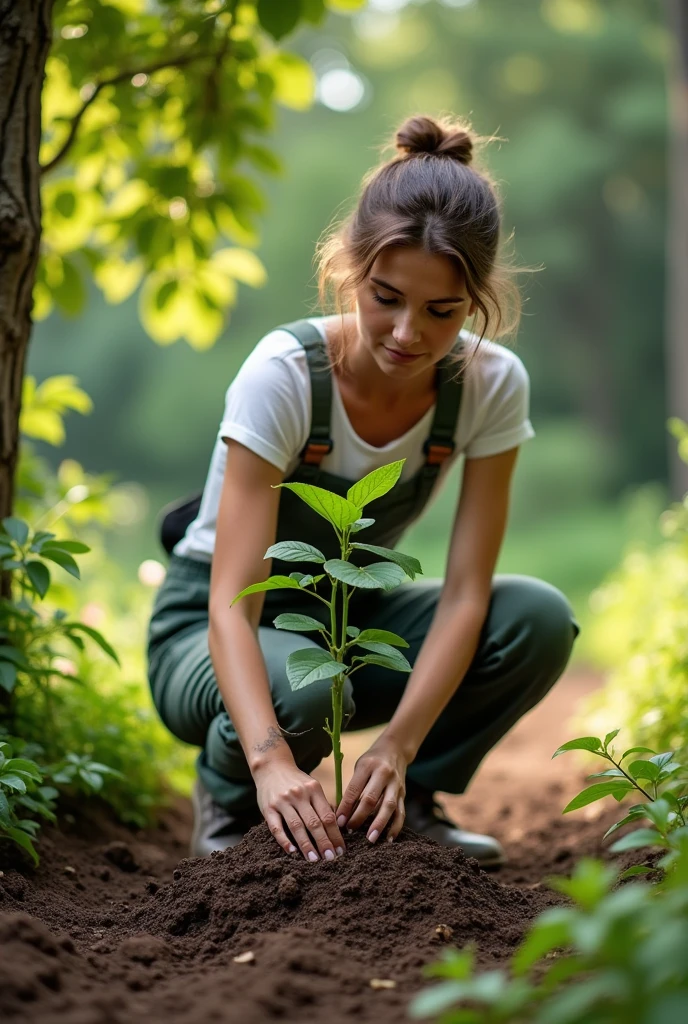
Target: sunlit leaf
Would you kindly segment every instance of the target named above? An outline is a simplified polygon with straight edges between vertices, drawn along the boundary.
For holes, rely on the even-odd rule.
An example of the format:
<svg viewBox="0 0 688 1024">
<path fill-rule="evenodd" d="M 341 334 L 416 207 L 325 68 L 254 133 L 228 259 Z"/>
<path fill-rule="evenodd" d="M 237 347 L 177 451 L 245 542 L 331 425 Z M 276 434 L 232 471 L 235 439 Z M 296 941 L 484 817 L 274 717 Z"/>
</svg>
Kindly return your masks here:
<svg viewBox="0 0 688 1024">
<path fill-rule="evenodd" d="M 332 678 L 343 673 L 346 668 L 343 664 L 334 660 L 329 652 L 316 648 L 309 648 L 293 652 L 288 656 L 286 664 L 286 671 L 292 690 L 297 690 L 317 681 L 328 678 Z"/>
<path fill-rule="evenodd" d="M 347 493 L 347 499 L 360 508 L 389 492 L 397 482 L 400 476 L 405 460 L 403 459 L 374 470 L 352 486 Z"/>
</svg>

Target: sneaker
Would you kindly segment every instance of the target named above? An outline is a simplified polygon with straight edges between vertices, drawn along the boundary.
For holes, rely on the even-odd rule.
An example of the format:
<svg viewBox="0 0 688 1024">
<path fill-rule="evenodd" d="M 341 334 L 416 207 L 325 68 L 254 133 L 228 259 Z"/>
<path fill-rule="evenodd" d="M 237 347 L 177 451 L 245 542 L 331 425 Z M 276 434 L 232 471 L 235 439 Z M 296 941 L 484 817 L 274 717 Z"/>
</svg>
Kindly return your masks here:
<svg viewBox="0 0 688 1024">
<path fill-rule="evenodd" d="M 467 857 L 475 858 L 482 868 L 502 866 L 506 859 L 503 846 L 493 837 L 463 830 L 447 818 L 441 806 L 437 801 L 433 792 L 407 780 L 406 813 L 405 824 L 416 832 L 427 836 L 445 847 L 460 847 Z"/>
<path fill-rule="evenodd" d="M 260 823 L 263 819 L 258 808 L 233 814 L 216 802 L 198 777 L 192 791 L 191 798 L 194 816 L 194 822 L 190 848 L 190 857 L 206 857 L 215 851 L 220 851 L 238 845 L 250 828 Z"/>
</svg>

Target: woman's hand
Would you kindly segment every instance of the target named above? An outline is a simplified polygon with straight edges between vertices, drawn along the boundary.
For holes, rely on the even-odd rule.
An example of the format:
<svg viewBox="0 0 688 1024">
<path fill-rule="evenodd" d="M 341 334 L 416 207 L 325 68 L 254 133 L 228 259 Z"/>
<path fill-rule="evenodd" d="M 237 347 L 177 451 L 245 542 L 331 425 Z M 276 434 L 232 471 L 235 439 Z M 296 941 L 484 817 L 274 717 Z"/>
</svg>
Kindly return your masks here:
<svg viewBox="0 0 688 1024">
<path fill-rule="evenodd" d="M 390 821 L 387 840 L 392 841 L 399 833 L 403 825 L 405 814 L 404 802 L 407 759 L 395 744 L 381 737 L 357 761 L 352 779 L 336 812 L 336 820 L 340 827 L 347 825 L 349 829 L 355 829 L 365 822 L 373 813 L 377 813 L 367 832 L 367 838 L 374 843 Z"/>
<path fill-rule="evenodd" d="M 254 772 L 259 807 L 274 837 L 286 852 L 294 853 L 296 848 L 286 834 L 284 827 L 285 823 L 306 859 L 314 862 L 322 858 L 330 860 L 345 853 L 345 845 L 336 821 L 336 817 L 319 783 L 310 776 L 299 770 L 293 762 L 273 761 Z"/>
</svg>

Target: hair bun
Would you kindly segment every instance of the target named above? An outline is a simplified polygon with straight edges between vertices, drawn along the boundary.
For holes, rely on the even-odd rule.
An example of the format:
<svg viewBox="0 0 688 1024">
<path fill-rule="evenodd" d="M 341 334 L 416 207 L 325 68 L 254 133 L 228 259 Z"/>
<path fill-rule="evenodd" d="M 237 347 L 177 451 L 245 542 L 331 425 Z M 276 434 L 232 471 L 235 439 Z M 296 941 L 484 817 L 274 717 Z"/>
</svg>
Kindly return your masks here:
<svg viewBox="0 0 688 1024">
<path fill-rule="evenodd" d="M 471 163 L 473 152 L 473 137 L 466 129 L 450 123 L 443 123 L 426 116 L 412 116 L 400 127 L 395 136 L 396 149 L 405 156 L 428 154 L 450 158 L 466 165 Z"/>
</svg>

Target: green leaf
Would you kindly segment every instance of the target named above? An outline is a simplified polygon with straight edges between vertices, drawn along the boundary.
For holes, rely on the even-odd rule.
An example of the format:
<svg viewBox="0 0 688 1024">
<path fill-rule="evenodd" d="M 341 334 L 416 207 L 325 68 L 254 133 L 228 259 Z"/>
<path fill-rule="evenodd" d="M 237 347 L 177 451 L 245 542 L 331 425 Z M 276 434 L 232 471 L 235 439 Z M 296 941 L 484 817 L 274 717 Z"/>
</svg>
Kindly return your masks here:
<svg viewBox="0 0 688 1024">
<path fill-rule="evenodd" d="M 396 671 L 409 673 L 412 669 L 406 658 L 397 651 L 391 648 L 394 652 L 394 656 L 376 653 L 372 653 L 361 657 L 357 656 L 351 660 L 358 663 L 374 665 Z"/>
<path fill-rule="evenodd" d="M 400 566 L 411 579 L 415 579 L 416 574 L 422 574 L 422 568 L 420 562 L 414 557 L 386 547 L 357 543 L 351 545 L 353 549 L 362 550 L 376 554 Z"/>
<path fill-rule="evenodd" d="M 602 745 L 600 739 L 596 737 L 581 737 L 567 742 L 559 747 L 552 756 L 552 759 L 564 752 L 575 750 L 587 750 L 593 752 L 598 751 Z"/>
<path fill-rule="evenodd" d="M 59 565 L 75 578 L 80 579 L 80 570 L 78 565 L 72 555 L 67 552 L 52 546 L 44 545 L 41 551 L 41 557 L 54 562 Z"/>
<path fill-rule="evenodd" d="M 297 483 L 284 483 L 276 486 L 289 489 L 338 530 L 342 531 L 348 527 L 360 517 L 360 509 L 345 498 L 319 487 L 313 485 Z"/>
<path fill-rule="evenodd" d="M 16 517 L 7 517 L 2 520 L 2 524 L 7 534 L 21 547 L 25 545 L 29 535 L 29 527 L 27 523 Z"/>
<path fill-rule="evenodd" d="M 36 852 L 30 837 L 20 829 L 14 827 L 6 828 L 5 835 L 29 853 L 35 865 L 39 864 L 39 858 Z"/>
<path fill-rule="evenodd" d="M 286 671 L 292 690 L 297 690 L 319 680 L 336 677 L 345 671 L 345 666 L 340 662 L 335 661 L 328 652 L 317 648 L 308 648 L 293 652 L 288 656 L 286 664 Z"/>
<path fill-rule="evenodd" d="M 119 666 L 120 662 L 116 652 L 110 644 L 105 639 L 100 632 L 91 627 L 81 623 L 69 622 L 68 627 L 70 633 L 77 631 L 85 633 L 89 637 Z"/>
<path fill-rule="evenodd" d="M 651 781 L 655 781 L 660 773 L 659 767 L 651 762 L 641 759 L 633 761 L 626 769 L 632 775 L 634 779 L 645 779 Z"/>
<path fill-rule="evenodd" d="M 90 552 L 91 548 L 87 545 L 81 542 L 73 540 L 66 539 L 62 540 L 48 541 L 42 545 L 44 549 L 47 546 L 51 548 L 60 549 L 73 554 L 81 554 Z"/>
<path fill-rule="evenodd" d="M 634 865 L 625 870 L 619 875 L 619 879 L 622 880 L 631 877 L 652 873 L 653 869 L 643 865 Z"/>
<path fill-rule="evenodd" d="M 230 606 L 234 605 L 237 601 L 250 594 L 281 589 L 300 589 L 299 583 L 295 580 L 288 576 L 278 575 L 269 578 L 265 581 L 250 586 L 241 591 L 233 600 Z"/>
<path fill-rule="evenodd" d="M 405 579 L 405 574 L 401 568 L 394 563 L 386 562 L 377 563 L 363 568 L 359 568 L 344 560 L 334 559 L 327 561 L 324 567 L 327 573 L 336 579 L 355 587 L 366 589 L 381 589 L 388 591 L 396 588 Z"/>
<path fill-rule="evenodd" d="M 655 751 L 648 747 L 642 746 L 636 746 L 630 748 L 623 753 L 621 760 L 623 760 L 628 756 L 633 753 L 646 753 L 655 754 Z"/>
<path fill-rule="evenodd" d="M 363 631 L 349 634 L 357 637 L 359 643 L 362 642 L 368 643 L 372 642 L 388 644 L 399 647 L 408 648 L 409 646 L 408 642 L 401 637 L 390 631 L 378 629 L 366 629 Z"/>
<path fill-rule="evenodd" d="M 313 631 L 313 630 L 326 631 L 326 626 L 311 616 L 300 614 L 285 613 L 277 616 L 274 622 L 274 628 L 295 631 Z"/>
<path fill-rule="evenodd" d="M 454 1007 L 457 1003 L 471 995 L 471 982 L 462 980 L 457 981 L 447 981 L 422 991 L 414 997 L 408 1010 L 409 1015 L 414 1019 L 436 1018 L 441 1013 Z"/>
<path fill-rule="evenodd" d="M 356 533 L 369 527 L 373 525 L 377 520 L 370 518 L 362 518 L 355 521 L 350 528 L 351 533 Z"/>
<path fill-rule="evenodd" d="M 412 667 L 404 655 L 394 647 L 386 643 L 366 642 L 361 642 L 359 638 L 356 642 L 357 645 L 377 656 L 385 658 L 386 667 L 393 668 L 399 671 L 406 672 L 410 672 Z M 358 661 L 358 656 L 353 659 Z"/>
<path fill-rule="evenodd" d="M 587 776 L 588 779 L 610 777 L 625 778 L 624 772 L 617 768 L 611 768 L 601 772 L 592 773 Z"/>
<path fill-rule="evenodd" d="M 405 458 L 374 470 L 352 486 L 347 493 L 348 500 L 361 509 L 367 504 L 389 492 L 397 482 L 400 476 L 405 460 Z"/>
<path fill-rule="evenodd" d="M 81 767 L 78 772 L 79 775 L 89 788 L 96 792 L 101 791 L 103 784 L 103 776 L 97 772 L 91 771 L 85 768 Z"/>
<path fill-rule="evenodd" d="M 520 975 L 525 973 L 538 961 L 553 949 L 567 945 L 569 939 L 571 923 L 571 911 L 564 908 L 554 908 L 544 912 L 538 917 L 529 933 L 514 955 L 512 963 L 515 974 Z"/>
<path fill-rule="evenodd" d="M 303 19 L 311 24 L 319 25 L 323 19 L 325 12 L 325 5 L 324 0 L 301 0 L 302 12 Z"/>
<path fill-rule="evenodd" d="M 659 832 L 653 829 L 643 828 L 631 832 L 615 842 L 610 848 L 612 852 L 617 853 L 641 848 L 649 846 L 666 846 L 667 844 Z"/>
<path fill-rule="evenodd" d="M 605 737 L 603 745 L 606 751 L 609 745 L 618 734 L 621 731 L 618 728 L 609 732 Z"/>
<path fill-rule="evenodd" d="M 9 773 L 5 774 L 4 771 L 0 773 L 0 783 L 8 787 L 21 793 L 26 793 L 26 784 L 20 776 L 13 773 Z"/>
<path fill-rule="evenodd" d="M 670 806 L 664 798 L 662 797 L 648 803 L 645 807 L 645 814 L 654 824 L 660 831 L 667 832 L 669 825 L 669 816 L 671 812 Z"/>
<path fill-rule="evenodd" d="M 358 627 L 354 626 L 347 626 L 347 635 L 354 638 L 360 635 L 361 631 Z M 382 632 L 384 631 L 379 631 Z"/>
<path fill-rule="evenodd" d="M 636 822 L 647 816 L 644 814 L 644 805 L 637 805 L 641 809 L 631 808 L 626 816 L 615 823 L 608 829 L 602 838 L 605 839 L 612 834 L 625 825 Z"/>
<path fill-rule="evenodd" d="M 28 667 L 28 663 L 25 654 L 16 648 L 11 646 L 4 645 L 0 647 L 0 661 L 8 661 L 22 668 Z"/>
<path fill-rule="evenodd" d="M 610 795 L 615 797 L 619 794 L 623 795 L 634 788 L 631 782 L 624 780 L 611 780 L 608 782 L 598 783 L 586 788 L 575 797 L 564 809 L 562 813 L 566 814 L 570 812 L 581 808 L 591 803 Z"/>
<path fill-rule="evenodd" d="M 671 750 L 667 752 L 656 754 L 649 759 L 650 763 L 656 765 L 660 770 L 672 761 L 674 754 Z"/>
<path fill-rule="evenodd" d="M 48 568 L 41 562 L 33 560 L 26 564 L 26 571 L 32 585 L 41 598 L 45 597 L 50 585 L 51 577 Z"/>
<path fill-rule="evenodd" d="M 298 562 L 303 561 L 319 563 L 325 563 L 325 557 L 317 548 L 310 544 L 296 541 L 287 541 L 272 545 L 265 553 L 264 558 L 276 558 L 286 561 Z"/>
<path fill-rule="evenodd" d="M 0 661 L 0 687 L 8 693 L 12 693 L 15 687 L 17 678 L 17 669 L 14 664 L 4 661 Z"/>
<path fill-rule="evenodd" d="M 33 761 L 23 758 L 11 758 L 4 763 L 3 769 L 15 771 L 29 775 L 32 779 L 38 782 L 42 781 L 42 774 L 39 769 L 37 764 Z"/>
<path fill-rule="evenodd" d="M 261 25 L 274 39 L 279 40 L 292 31 L 298 23 L 301 13 L 301 0 L 257 0 L 257 14 Z"/>
</svg>

